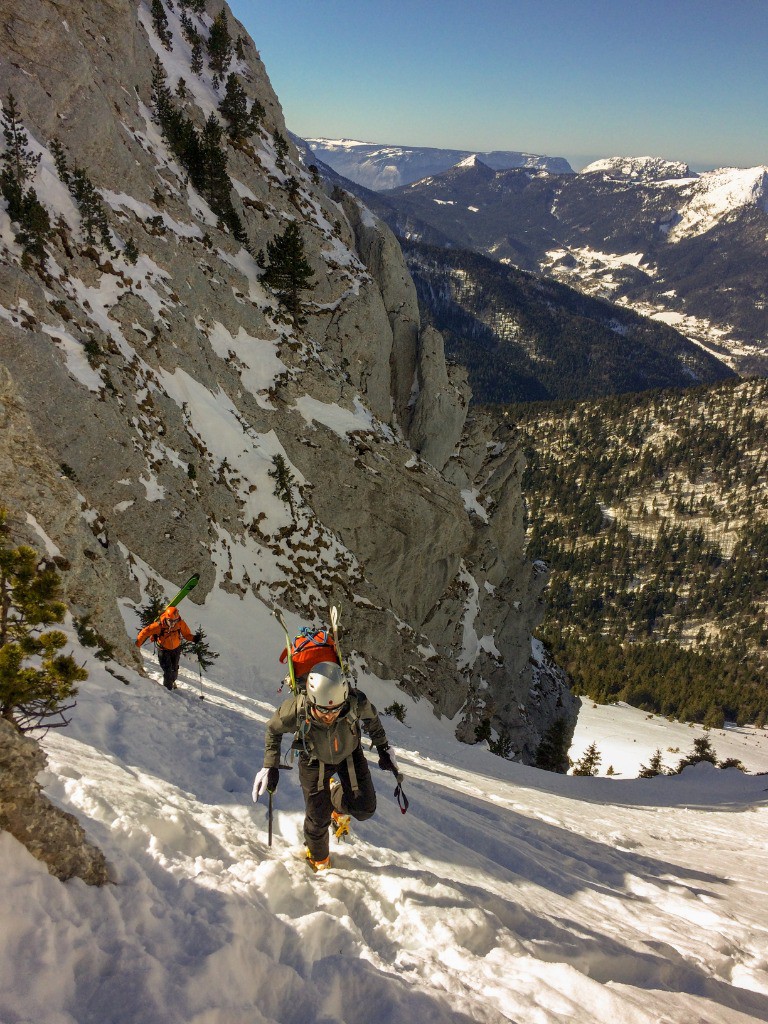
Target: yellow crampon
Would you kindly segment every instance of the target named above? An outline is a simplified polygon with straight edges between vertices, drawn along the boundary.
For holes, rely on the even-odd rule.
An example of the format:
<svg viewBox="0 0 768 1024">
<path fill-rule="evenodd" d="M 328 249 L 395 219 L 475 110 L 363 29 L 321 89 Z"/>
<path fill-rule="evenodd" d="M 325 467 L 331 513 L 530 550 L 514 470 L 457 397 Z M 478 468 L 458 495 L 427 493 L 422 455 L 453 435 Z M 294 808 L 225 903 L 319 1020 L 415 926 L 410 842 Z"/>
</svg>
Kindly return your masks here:
<svg viewBox="0 0 768 1024">
<path fill-rule="evenodd" d="M 350 835 L 350 815 L 342 814 L 336 811 L 332 811 L 332 826 L 335 836 L 338 841 L 342 841 Z"/>
<path fill-rule="evenodd" d="M 310 868 L 316 873 L 330 869 L 331 865 L 330 855 L 323 860 L 314 860 L 308 848 L 305 852 L 306 859 Z"/>
</svg>

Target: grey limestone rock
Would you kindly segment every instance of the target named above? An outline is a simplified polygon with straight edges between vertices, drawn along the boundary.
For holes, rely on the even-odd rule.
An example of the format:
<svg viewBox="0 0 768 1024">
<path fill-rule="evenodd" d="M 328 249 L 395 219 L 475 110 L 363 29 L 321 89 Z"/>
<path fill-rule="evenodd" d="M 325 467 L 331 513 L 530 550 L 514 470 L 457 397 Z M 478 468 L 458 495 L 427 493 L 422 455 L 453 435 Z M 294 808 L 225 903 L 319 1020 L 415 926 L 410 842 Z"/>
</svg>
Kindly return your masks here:
<svg viewBox="0 0 768 1024">
<path fill-rule="evenodd" d="M 342 599 L 357 659 L 451 717 L 460 712 L 459 735 L 472 742 L 477 722 L 513 737 L 513 755 L 527 760 L 551 709 L 537 694 L 530 636 L 541 615 L 540 578 L 525 556 L 520 454 L 513 434 L 468 411 L 469 395 L 463 370 L 446 366 L 441 335 L 421 323 L 414 286 L 395 236 L 355 198 L 328 194 L 304 167 L 291 141 L 280 167 L 274 133 L 287 137 L 282 113 L 254 44 L 228 11 L 230 28 L 245 38 L 245 59 L 236 65 L 247 94 L 266 109 L 262 126 L 248 141 L 226 147 L 231 200 L 249 244 L 243 245 L 191 185 L 152 117 L 152 62 L 163 55 L 144 4 L 0 0 L 0 93 L 14 92 L 27 130 L 44 157 L 35 184 L 57 224 L 43 268 L 25 266 L 0 203 L 0 387 L 2 499 L 21 517 L 29 509 L 72 568 L 63 574 L 68 597 L 81 612 L 95 610 L 94 621 L 126 663 L 136 657 L 118 610 L 118 599 L 141 602 L 137 558 L 160 578 L 183 581 L 195 569 L 203 576 L 190 602 L 202 601 L 215 588 L 256 597 L 313 617 L 317 600 Z M 297 223 L 315 284 L 304 296 L 305 327 L 296 330 L 265 283 L 255 257 L 291 222 Z M 54 138 L 86 169 L 101 196 L 116 252 L 84 244 L 80 217 L 55 169 L 49 148 Z M 263 437 L 281 448 L 300 477 L 292 525 L 276 529 L 267 522 L 264 482 L 243 468 L 264 457 Z M 189 68 L 187 99 L 175 101 L 198 131 L 219 100 L 207 69 L 198 79 Z M 185 54 L 176 8 L 167 14 L 176 34 L 169 89 Z M 328 412 L 355 417 L 360 429 L 332 429 Z M 196 401 L 217 413 L 217 434 L 198 413 Z M 218 444 L 220 432 L 230 435 L 228 453 L 245 461 L 233 466 Z M 140 254 L 133 266 L 123 256 L 129 236 Z M 260 575 L 260 565 L 280 563 L 281 575 Z M 552 671 L 552 692 L 566 690 L 563 678 Z"/>
<path fill-rule="evenodd" d="M 91 885 L 103 885 L 110 881 L 108 868 L 103 854 L 87 840 L 84 830 L 75 817 L 52 804 L 42 792 L 36 777 L 46 767 L 46 757 L 38 743 L 28 736 L 23 735 L 7 720 L 0 718 L 0 829 L 7 831 L 23 844 L 34 857 L 46 864 L 50 873 L 63 881 L 76 877 Z"/>
</svg>

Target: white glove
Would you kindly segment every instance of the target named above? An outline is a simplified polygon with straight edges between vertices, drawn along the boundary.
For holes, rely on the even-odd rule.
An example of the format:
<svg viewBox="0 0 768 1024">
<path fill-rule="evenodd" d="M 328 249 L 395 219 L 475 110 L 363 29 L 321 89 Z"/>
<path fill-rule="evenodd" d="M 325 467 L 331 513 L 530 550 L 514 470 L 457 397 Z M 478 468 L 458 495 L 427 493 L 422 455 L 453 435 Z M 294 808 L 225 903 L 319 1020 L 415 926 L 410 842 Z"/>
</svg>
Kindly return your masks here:
<svg viewBox="0 0 768 1024">
<path fill-rule="evenodd" d="M 263 767 L 256 776 L 253 785 L 252 798 L 255 803 L 263 793 L 271 790 L 273 793 L 276 788 L 279 777 L 279 770 L 276 768 Z"/>
</svg>

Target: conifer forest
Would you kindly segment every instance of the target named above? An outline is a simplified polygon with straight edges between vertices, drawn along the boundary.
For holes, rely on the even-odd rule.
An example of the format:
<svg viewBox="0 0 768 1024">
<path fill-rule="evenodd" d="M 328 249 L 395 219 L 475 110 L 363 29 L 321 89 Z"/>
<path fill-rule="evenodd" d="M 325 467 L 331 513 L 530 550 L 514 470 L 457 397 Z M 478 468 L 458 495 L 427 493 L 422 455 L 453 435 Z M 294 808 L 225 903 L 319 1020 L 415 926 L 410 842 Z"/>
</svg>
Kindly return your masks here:
<svg viewBox="0 0 768 1024">
<path fill-rule="evenodd" d="M 654 713 L 717 727 L 728 721 L 764 725 L 768 717 L 768 626 L 765 621 L 768 593 L 768 381 L 762 379 L 725 383 L 683 391 L 662 391 L 583 402 L 505 406 L 500 414 L 515 421 L 521 433 L 527 460 L 524 489 L 527 499 L 529 554 L 549 564 L 548 611 L 539 633 L 572 677 L 575 691 L 602 702 L 624 701 Z"/>
</svg>

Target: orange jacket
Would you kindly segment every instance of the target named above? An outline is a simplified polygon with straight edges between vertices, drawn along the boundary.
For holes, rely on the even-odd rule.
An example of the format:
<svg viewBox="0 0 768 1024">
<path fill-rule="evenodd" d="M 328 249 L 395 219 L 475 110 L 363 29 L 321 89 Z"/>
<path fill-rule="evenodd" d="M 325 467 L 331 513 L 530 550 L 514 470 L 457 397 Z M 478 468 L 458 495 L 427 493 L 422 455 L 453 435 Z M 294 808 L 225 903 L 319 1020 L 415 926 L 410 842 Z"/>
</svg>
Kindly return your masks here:
<svg viewBox="0 0 768 1024">
<path fill-rule="evenodd" d="M 186 623 L 180 618 L 176 609 L 172 607 L 165 610 L 156 621 L 143 628 L 139 633 L 136 642 L 137 647 L 141 647 L 146 640 L 150 638 L 161 647 L 167 650 L 174 650 L 182 644 L 182 638 L 188 641 L 194 641 L 194 636 Z"/>
</svg>

